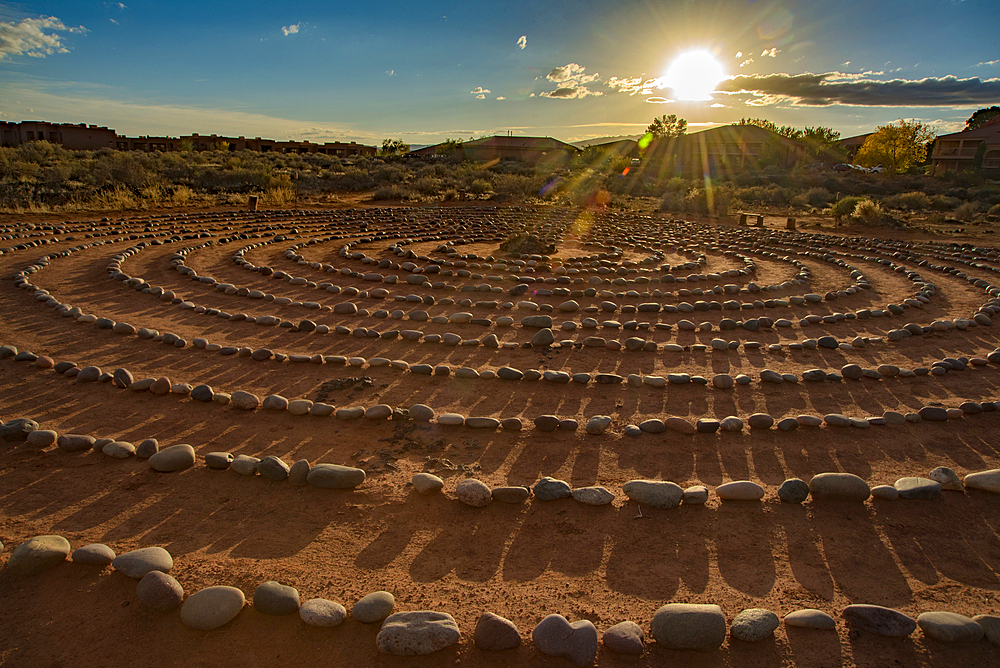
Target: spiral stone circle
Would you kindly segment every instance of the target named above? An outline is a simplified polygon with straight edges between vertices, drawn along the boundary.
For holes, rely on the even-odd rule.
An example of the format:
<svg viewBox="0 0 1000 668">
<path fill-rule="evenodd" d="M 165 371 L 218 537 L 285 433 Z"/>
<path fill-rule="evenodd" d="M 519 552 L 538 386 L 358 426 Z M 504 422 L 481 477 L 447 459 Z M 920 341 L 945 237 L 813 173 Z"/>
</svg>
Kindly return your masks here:
<svg viewBox="0 0 1000 668">
<path fill-rule="evenodd" d="M 79 471 L 49 502 L 71 513 L 60 525 L 92 543 L 127 528 L 142 540 L 111 545 L 119 555 L 139 547 L 170 545 L 181 592 L 236 585 L 245 595 L 267 581 L 328 602 L 334 612 L 377 590 L 392 590 L 402 611 L 453 616 L 465 643 L 482 610 L 492 610 L 525 636 L 548 615 L 574 616 L 551 588 L 564 585 L 594 592 L 599 632 L 632 617 L 648 632 L 656 607 L 677 601 L 718 606 L 729 624 L 746 608 L 784 615 L 814 607 L 834 619 L 850 604 L 884 603 L 909 619 L 936 611 L 935 601 L 912 592 L 934 577 L 959 587 L 954 603 L 966 617 L 999 613 L 983 600 L 984 578 L 995 577 L 993 559 L 961 564 L 928 546 L 919 562 L 903 536 L 932 536 L 949 526 L 976 552 L 997 538 L 982 518 L 1000 490 L 1000 457 L 993 447 L 1000 353 L 992 320 L 1000 310 L 1000 250 L 976 243 L 839 236 L 618 213 L 523 207 L 374 208 L 166 214 L 84 221 L 6 224 L 0 237 L 4 282 L 0 334 L 3 464 L 17 480 L 15 498 L 33 494 L 25 458 L 42 455 L 46 472 Z M 163 502 L 172 520 L 144 533 L 114 512 L 92 525 L 78 512 L 100 489 L 138 476 L 158 494 L 122 489 L 139 518 Z M 188 616 L 239 629 L 243 600 L 228 589 L 188 604 Z M 0 524 L 5 542 L 17 544 L 56 532 L 58 520 L 44 516 Z M 285 522 L 232 529 L 219 513 L 256 503 Z M 508 598 L 475 593 L 470 607 L 453 583 L 506 583 Z M 347 545 L 345 561 L 323 579 L 320 550 L 332 540 Z M 649 565 L 672 550 L 685 575 L 648 579 Z M 591 636 L 580 646 L 546 650 L 582 663 L 591 658 Z M 847 565 L 857 549 L 872 559 L 871 583 Z M 820 597 L 795 602 L 781 595 L 783 583 Z M 511 239 L 538 243 L 538 249 L 502 250 Z M 273 561 L 252 569 L 238 561 L 246 556 Z M 218 599 L 226 609 L 199 610 L 198 602 Z M 221 550 L 205 550 L 212 532 L 221 534 Z M 314 504 L 334 504 L 337 522 Z M 112 499 L 97 496 L 94 508 L 113 507 Z M 968 652 L 993 652 L 985 639 Z M 521 524 L 526 507 L 539 524 Z M 552 541 L 553 532 L 581 538 Z M 510 600 L 537 601 L 515 609 Z"/>
</svg>

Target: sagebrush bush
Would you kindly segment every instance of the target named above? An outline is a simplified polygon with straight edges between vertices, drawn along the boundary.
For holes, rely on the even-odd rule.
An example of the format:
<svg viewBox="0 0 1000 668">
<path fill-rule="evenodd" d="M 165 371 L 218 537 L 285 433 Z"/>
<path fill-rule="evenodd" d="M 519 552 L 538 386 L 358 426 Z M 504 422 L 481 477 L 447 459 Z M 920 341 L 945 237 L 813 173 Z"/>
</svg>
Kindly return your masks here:
<svg viewBox="0 0 1000 668">
<path fill-rule="evenodd" d="M 954 212 L 954 216 L 959 220 L 966 222 L 972 222 L 981 210 L 978 202 L 970 201 L 962 204 L 957 207 Z"/>
<path fill-rule="evenodd" d="M 1000 204 L 995 204 L 989 208 L 987 214 L 990 216 L 1000 216 Z"/>
<path fill-rule="evenodd" d="M 932 205 L 931 199 L 926 193 L 918 191 L 914 191 L 888 196 L 882 199 L 882 203 L 889 208 L 914 211 L 930 209 Z"/>
<path fill-rule="evenodd" d="M 831 214 L 837 218 L 853 215 L 855 208 L 864 198 L 857 196 L 850 196 L 839 199 L 830 209 Z"/>
<path fill-rule="evenodd" d="M 869 199 L 862 199 L 857 203 L 851 216 L 868 224 L 875 224 L 881 221 L 884 215 L 883 209 L 879 203 Z"/>
</svg>

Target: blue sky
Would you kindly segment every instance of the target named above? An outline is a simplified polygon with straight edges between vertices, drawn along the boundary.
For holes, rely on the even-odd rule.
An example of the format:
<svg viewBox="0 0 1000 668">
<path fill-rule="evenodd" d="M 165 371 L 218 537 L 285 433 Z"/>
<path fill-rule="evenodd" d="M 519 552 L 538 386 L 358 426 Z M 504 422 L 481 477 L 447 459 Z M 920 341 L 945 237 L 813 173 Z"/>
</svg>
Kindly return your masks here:
<svg viewBox="0 0 1000 668">
<path fill-rule="evenodd" d="M 830 126 L 849 137 L 903 117 L 932 123 L 942 132 L 958 130 L 974 109 L 1000 103 L 1000 15 L 994 0 L 895 0 L 794 2 L 787 0 L 550 0 L 546 2 L 395 2 L 390 0 L 262 3 L 256 2 L 48 1 L 0 2 L 0 119 L 95 123 L 112 127 L 124 134 L 229 134 L 283 139 L 354 140 L 376 145 L 388 136 L 419 144 L 498 133 L 552 136 L 568 141 L 640 133 L 654 116 L 673 113 L 688 120 L 691 130 L 754 116 L 796 126 Z M 674 58 L 695 48 L 712 54 L 727 75 L 708 100 L 680 101 L 663 77 Z"/>
</svg>

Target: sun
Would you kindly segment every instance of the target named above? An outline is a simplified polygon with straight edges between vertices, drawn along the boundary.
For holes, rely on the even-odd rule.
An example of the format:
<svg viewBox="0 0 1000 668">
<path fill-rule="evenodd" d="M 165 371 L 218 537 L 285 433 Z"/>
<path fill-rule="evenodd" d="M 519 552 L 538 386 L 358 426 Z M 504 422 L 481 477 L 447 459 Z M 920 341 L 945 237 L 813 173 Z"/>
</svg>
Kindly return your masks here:
<svg viewBox="0 0 1000 668">
<path fill-rule="evenodd" d="M 700 101 L 712 99 L 711 95 L 718 83 L 727 76 L 721 64 L 706 50 L 693 50 L 681 54 L 672 62 L 662 80 L 663 86 L 672 89 L 674 98 L 678 100 Z"/>
</svg>

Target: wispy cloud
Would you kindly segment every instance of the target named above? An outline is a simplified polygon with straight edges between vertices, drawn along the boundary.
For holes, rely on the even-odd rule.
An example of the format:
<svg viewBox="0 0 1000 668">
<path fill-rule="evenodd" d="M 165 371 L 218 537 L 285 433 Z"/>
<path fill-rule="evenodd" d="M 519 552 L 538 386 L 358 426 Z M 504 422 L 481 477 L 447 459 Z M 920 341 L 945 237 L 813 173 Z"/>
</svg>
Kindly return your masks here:
<svg viewBox="0 0 1000 668">
<path fill-rule="evenodd" d="M 506 97 L 502 96 L 497 96 L 495 99 L 498 101 L 506 100 Z"/>
<path fill-rule="evenodd" d="M 992 66 L 1000 64 L 1000 59 L 995 60 L 984 61 L 977 63 L 974 67 Z"/>
<path fill-rule="evenodd" d="M 112 18 L 109 18 L 109 21 L 114 24 L 119 26 L 119 22 L 116 20 Z"/>
<path fill-rule="evenodd" d="M 394 69 L 390 69 L 385 72 L 389 77 L 391 77 L 395 75 Z"/>
<path fill-rule="evenodd" d="M 526 48 L 527 40 L 525 35 L 523 35 L 518 38 L 517 42 L 517 46 L 522 50 Z"/>
<path fill-rule="evenodd" d="M 673 103 L 675 100 L 657 96 L 653 96 L 655 97 L 650 97 L 645 100 L 645 102 L 655 104 L 666 104 Z"/>
<path fill-rule="evenodd" d="M 82 34 L 89 32 L 82 25 L 77 27 L 68 27 L 57 17 L 43 17 L 37 19 L 27 18 L 17 22 L 0 22 L 0 60 L 21 55 L 38 58 L 57 53 L 69 53 L 59 32 Z"/>
<path fill-rule="evenodd" d="M 742 58 L 743 56 L 743 52 L 741 51 L 737 51 L 736 55 L 735 53 L 735 58 L 738 59 Z"/>
<path fill-rule="evenodd" d="M 906 107 L 966 106 L 992 103 L 1000 98 L 1000 78 L 984 79 L 977 78 L 961 79 L 952 76 L 914 80 L 898 79 L 883 81 L 866 78 L 877 73 L 848 74 L 837 72 L 819 74 L 807 73 L 799 75 L 780 74 L 762 75 L 739 75 L 723 81 L 717 88 L 719 93 L 751 95 L 746 103 L 755 107 L 786 102 L 804 106 L 850 105 L 855 106 Z"/>
<path fill-rule="evenodd" d="M 760 57 L 769 57 L 774 58 L 782 51 L 776 47 L 772 47 L 771 49 L 766 49 L 762 51 Z"/>
<path fill-rule="evenodd" d="M 296 34 L 300 31 L 301 24 L 301 23 L 292 24 L 281 28 L 282 32 L 285 36 Z"/>
<path fill-rule="evenodd" d="M 755 62 L 755 59 L 751 57 L 740 63 L 739 67 L 742 68 L 751 64 Z"/>
</svg>

